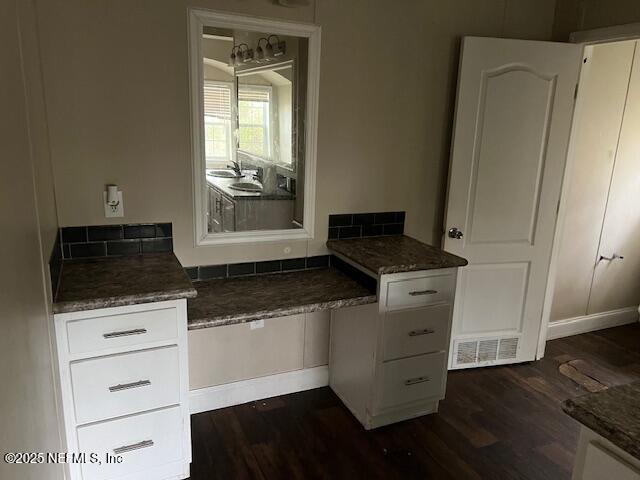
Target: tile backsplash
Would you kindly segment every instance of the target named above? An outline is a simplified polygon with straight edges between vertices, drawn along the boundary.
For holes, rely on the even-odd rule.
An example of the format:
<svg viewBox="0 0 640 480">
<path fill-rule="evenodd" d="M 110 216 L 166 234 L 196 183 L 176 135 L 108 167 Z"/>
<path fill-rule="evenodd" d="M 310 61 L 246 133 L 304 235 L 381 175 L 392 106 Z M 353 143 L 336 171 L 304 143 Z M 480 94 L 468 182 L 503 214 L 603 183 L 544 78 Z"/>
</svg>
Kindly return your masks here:
<svg viewBox="0 0 640 480">
<path fill-rule="evenodd" d="M 350 214 L 337 214 L 329 215 L 329 228 L 328 239 L 338 239 L 367 237 L 387 235 L 400 235 L 404 233 L 405 215 L 405 211 L 401 212 L 358 213 Z"/>
<path fill-rule="evenodd" d="M 195 281 L 241 276 L 245 276 L 286 272 L 300 270 L 323 268 L 328 268 L 330 261 L 329 255 L 321 255 L 323 256 L 303 257 L 290 259 L 250 262 L 230 264 L 208 265 L 190 267 L 186 267 L 185 270 L 190 278 Z"/>
<path fill-rule="evenodd" d="M 155 223 L 153 224 L 134 224 L 68 227 L 61 228 L 62 251 L 64 259 L 128 255 L 133 255 L 160 252 L 169 252 L 173 250 L 172 229 L 172 223 Z"/>
</svg>

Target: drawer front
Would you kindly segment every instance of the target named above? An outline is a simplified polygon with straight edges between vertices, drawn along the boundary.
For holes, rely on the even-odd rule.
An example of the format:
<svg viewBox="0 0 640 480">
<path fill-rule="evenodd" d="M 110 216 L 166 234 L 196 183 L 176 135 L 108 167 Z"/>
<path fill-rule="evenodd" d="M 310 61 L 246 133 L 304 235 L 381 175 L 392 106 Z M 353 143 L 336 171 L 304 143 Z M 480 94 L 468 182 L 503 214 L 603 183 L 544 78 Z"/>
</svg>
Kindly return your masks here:
<svg viewBox="0 0 640 480">
<path fill-rule="evenodd" d="M 437 275 L 389 282 L 387 291 L 386 302 L 386 306 L 389 310 L 423 306 L 452 301 L 454 289 L 454 277 L 451 273 L 445 275 Z"/>
<path fill-rule="evenodd" d="M 450 319 L 451 305 L 445 304 L 412 310 L 408 310 L 385 314 L 384 327 L 384 361 L 432 352 L 447 350 L 450 327 Z"/>
<path fill-rule="evenodd" d="M 178 348 L 174 346 L 73 362 L 70 367 L 77 424 L 82 424 L 180 403 L 179 361 Z"/>
<path fill-rule="evenodd" d="M 144 347 L 145 344 L 177 338 L 177 312 L 175 308 L 162 309 L 136 312 L 71 321 L 67 323 L 67 332 L 70 354 L 78 354 L 96 352 L 114 348 L 131 347 Z"/>
<path fill-rule="evenodd" d="M 150 468 L 182 460 L 185 456 L 183 449 L 183 429 L 181 411 L 179 407 L 172 408 L 86 426 L 78 429 L 79 452 L 96 453 L 103 464 L 87 463 L 82 465 L 83 480 L 103 480 L 117 478 L 125 475 L 143 471 Z M 121 455 L 122 463 L 105 463 L 106 453 L 110 455 Z"/>
<path fill-rule="evenodd" d="M 440 352 L 421 356 L 387 362 L 382 365 L 382 378 L 380 395 L 378 405 L 378 410 L 402 405 L 426 399 L 441 399 L 444 395 L 444 381 L 446 373 L 446 356 L 445 352 Z"/>
</svg>

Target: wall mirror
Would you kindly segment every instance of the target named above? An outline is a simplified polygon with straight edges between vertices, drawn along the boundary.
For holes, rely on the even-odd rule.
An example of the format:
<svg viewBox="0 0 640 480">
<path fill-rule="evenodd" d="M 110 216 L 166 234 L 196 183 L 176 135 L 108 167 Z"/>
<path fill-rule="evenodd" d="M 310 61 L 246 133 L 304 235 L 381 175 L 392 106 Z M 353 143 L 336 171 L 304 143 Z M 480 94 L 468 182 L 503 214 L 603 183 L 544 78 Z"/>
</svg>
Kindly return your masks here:
<svg viewBox="0 0 640 480">
<path fill-rule="evenodd" d="M 201 245 L 308 238 L 313 236 L 315 184 L 315 163 L 320 29 L 316 26 L 238 16 L 198 10 L 190 10 L 190 48 L 196 244 Z"/>
</svg>

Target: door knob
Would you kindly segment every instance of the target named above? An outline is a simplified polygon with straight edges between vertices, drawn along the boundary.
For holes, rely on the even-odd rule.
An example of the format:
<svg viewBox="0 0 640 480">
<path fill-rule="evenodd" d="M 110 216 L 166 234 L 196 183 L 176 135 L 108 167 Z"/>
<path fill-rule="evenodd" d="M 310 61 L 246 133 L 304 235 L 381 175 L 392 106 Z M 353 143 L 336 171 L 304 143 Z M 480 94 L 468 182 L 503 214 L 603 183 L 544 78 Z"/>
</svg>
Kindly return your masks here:
<svg viewBox="0 0 640 480">
<path fill-rule="evenodd" d="M 448 234 L 449 237 L 455 239 L 461 239 L 463 236 L 463 232 L 457 228 L 455 227 L 449 229 Z"/>
</svg>

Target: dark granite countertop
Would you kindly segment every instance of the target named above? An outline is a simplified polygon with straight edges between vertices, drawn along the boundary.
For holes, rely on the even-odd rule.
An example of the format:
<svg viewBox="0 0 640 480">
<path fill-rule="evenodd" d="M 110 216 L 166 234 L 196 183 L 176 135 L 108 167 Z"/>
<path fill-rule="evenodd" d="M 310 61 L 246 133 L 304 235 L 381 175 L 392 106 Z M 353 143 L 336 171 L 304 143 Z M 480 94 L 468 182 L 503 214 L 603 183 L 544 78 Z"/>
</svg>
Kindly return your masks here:
<svg viewBox="0 0 640 480">
<path fill-rule="evenodd" d="M 188 301 L 188 326 L 190 330 L 242 323 L 254 320 L 284 316 L 336 308 L 375 303 L 377 296 L 340 271 L 333 268 L 254 276 L 237 277 L 197 282 L 193 283 L 198 292 L 198 296 Z"/>
<path fill-rule="evenodd" d="M 467 266 L 467 260 L 404 235 L 397 235 L 393 236 L 386 236 L 333 240 L 326 241 L 329 250 L 361 266 L 368 271 L 378 275 L 414 271 Z"/>
<path fill-rule="evenodd" d="M 54 313 L 61 313 L 160 301 L 194 297 L 197 293 L 179 261 L 172 252 L 130 256 L 64 260 L 58 290 L 53 307 Z"/>
<path fill-rule="evenodd" d="M 232 183 L 241 182 L 259 183 L 254 181 L 252 175 L 256 171 L 244 171 L 245 175 L 240 178 L 231 178 L 215 177 L 211 175 L 206 175 L 207 182 L 228 197 L 232 199 L 251 200 L 292 200 L 295 196 L 286 190 L 278 188 L 275 192 L 270 193 L 262 192 L 251 192 L 236 190 L 229 187 Z"/>
<path fill-rule="evenodd" d="M 636 458 L 640 459 L 640 382 L 635 382 L 630 384 L 615 386 L 600 392 L 588 394 L 567 400 L 561 405 L 565 412 L 584 425 Z"/>
</svg>

